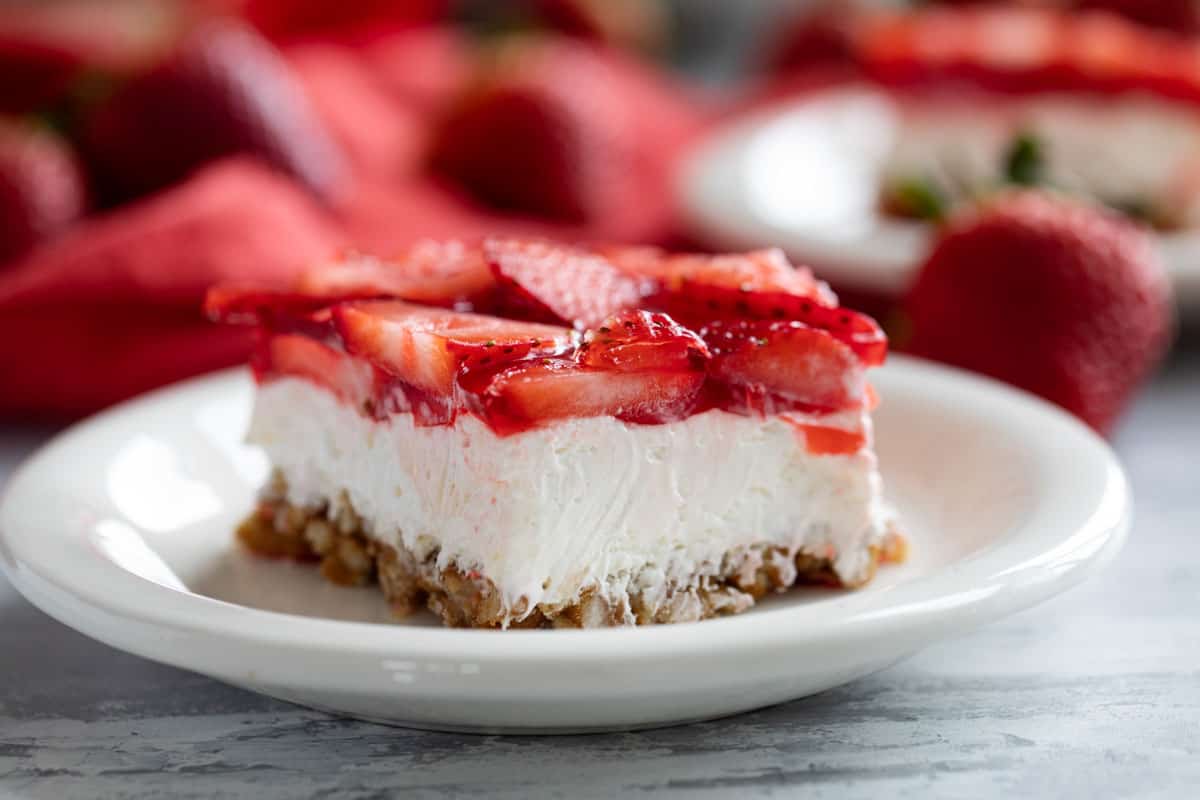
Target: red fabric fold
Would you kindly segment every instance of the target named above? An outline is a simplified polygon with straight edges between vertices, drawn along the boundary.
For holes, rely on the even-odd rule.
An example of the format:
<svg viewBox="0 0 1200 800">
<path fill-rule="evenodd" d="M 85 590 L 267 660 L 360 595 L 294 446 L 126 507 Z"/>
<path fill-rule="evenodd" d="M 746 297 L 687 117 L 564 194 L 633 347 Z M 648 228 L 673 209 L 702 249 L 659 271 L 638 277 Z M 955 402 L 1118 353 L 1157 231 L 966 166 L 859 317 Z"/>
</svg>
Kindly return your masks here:
<svg viewBox="0 0 1200 800">
<path fill-rule="evenodd" d="M 0 276 L 0 417 L 61 418 L 83 414 L 164 383 L 242 361 L 249 347 L 245 332 L 221 328 L 205 321 L 200 310 L 203 294 L 212 283 L 250 279 L 267 285 L 288 285 L 301 268 L 341 247 L 342 236 L 302 189 L 253 161 L 236 159 L 214 163 L 184 183 L 147 200 L 85 222 L 61 240 L 38 250 Z"/>
</svg>

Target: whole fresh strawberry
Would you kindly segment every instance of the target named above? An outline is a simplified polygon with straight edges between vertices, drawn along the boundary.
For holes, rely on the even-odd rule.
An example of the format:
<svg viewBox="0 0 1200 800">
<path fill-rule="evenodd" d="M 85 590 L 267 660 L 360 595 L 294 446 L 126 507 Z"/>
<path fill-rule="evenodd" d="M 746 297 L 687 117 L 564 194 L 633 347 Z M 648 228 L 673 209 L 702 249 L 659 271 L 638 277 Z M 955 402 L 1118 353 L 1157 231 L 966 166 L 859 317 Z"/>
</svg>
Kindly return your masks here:
<svg viewBox="0 0 1200 800">
<path fill-rule="evenodd" d="M 57 136 L 47 131 L 15 122 L 0 122 L 0 264 L 15 257 L 39 242 L 56 234 L 80 216 L 85 206 L 85 187 L 78 165 L 69 147 Z"/>
<path fill-rule="evenodd" d="M 607 214 L 629 197 L 635 164 L 632 107 L 600 53 L 590 47 L 569 41 L 540 40 L 503 45 L 486 80 L 451 113 L 437 136 L 433 154 L 434 166 L 486 204 L 503 209 L 570 222 L 590 222 Z"/>
<path fill-rule="evenodd" d="M 1045 397 L 1071 411 L 1098 430 L 1107 431 L 1167 349 L 1172 327 L 1171 299 L 1167 279 L 1148 235 L 1117 214 L 1051 195 L 1023 192 L 999 196 L 987 205 L 949 221 L 905 302 L 911 327 L 910 352 L 990 375 Z"/>
<path fill-rule="evenodd" d="M 82 132 L 85 150 L 105 190 L 118 199 L 140 195 L 178 181 L 199 166 L 218 157 L 240 153 L 252 154 L 284 173 L 295 177 L 320 197 L 335 194 L 343 174 L 343 158 L 288 65 L 273 45 L 253 30 L 236 22 L 210 21 L 191 32 L 172 55 L 151 71 L 130 81 L 92 113 Z"/>
<path fill-rule="evenodd" d="M 771 71 L 778 73 L 836 64 L 850 63 L 854 59 L 853 27 L 862 15 L 861 3 L 838 0 L 822 0 L 805 9 L 794 19 L 784 21 L 780 29 L 770 36 L 774 43 L 767 50 L 767 65 Z"/>
</svg>

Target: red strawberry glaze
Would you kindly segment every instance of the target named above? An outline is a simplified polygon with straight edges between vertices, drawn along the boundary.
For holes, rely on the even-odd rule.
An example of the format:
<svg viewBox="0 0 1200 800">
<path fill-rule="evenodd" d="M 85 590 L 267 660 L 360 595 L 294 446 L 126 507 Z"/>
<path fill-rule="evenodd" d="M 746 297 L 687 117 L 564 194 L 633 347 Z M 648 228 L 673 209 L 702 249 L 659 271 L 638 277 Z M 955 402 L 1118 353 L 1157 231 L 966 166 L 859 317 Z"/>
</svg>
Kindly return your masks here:
<svg viewBox="0 0 1200 800">
<path fill-rule="evenodd" d="M 483 244 L 483 253 L 499 285 L 502 309 L 524 318 L 550 322 L 560 322 L 580 328 L 594 327 L 616 312 L 637 306 L 654 285 L 650 280 L 631 276 L 599 254 L 540 240 L 492 239 Z"/>
<path fill-rule="evenodd" d="M 701 369 L 710 356 L 708 347 L 698 334 L 679 324 L 666 314 L 638 310 L 622 312 L 606 320 L 596 329 L 585 335 L 579 359 L 583 364 L 622 372 L 659 369 Z"/>
<path fill-rule="evenodd" d="M 887 338 L 874 320 L 856 312 L 838 307 L 836 296 L 806 268 L 793 268 L 781 251 L 773 249 L 715 256 L 694 254 L 667 254 L 654 248 L 638 247 L 609 247 L 600 251 L 617 267 L 632 274 L 652 278 L 657 285 L 644 302 L 647 307 L 660 309 L 696 330 L 714 320 L 798 320 L 810 326 L 826 330 L 849 345 L 867 365 L 883 364 L 887 350 Z"/>
<path fill-rule="evenodd" d="M 806 270 L 793 268 L 776 250 L 725 256 L 670 256 L 649 248 L 610 248 L 592 251 L 539 242 L 493 240 L 481 246 L 430 243 L 393 261 L 343 260 L 323 274 L 314 270 L 294 292 L 216 288 L 205 305 L 214 320 L 259 325 L 261 342 L 252 364 L 260 382 L 291 375 L 313 381 L 376 420 L 410 412 L 419 426 L 451 424 L 460 413 L 480 417 L 499 435 L 510 435 L 572 417 L 610 416 L 632 424 L 662 424 L 714 409 L 745 416 L 799 415 L 793 420 L 812 453 L 855 453 L 865 441 L 857 419 L 876 402 L 864 374 L 886 355 L 886 339 L 872 319 L 838 307 L 830 291 Z M 449 310 L 444 306 L 484 288 L 512 318 Z M 362 297 L 395 298 L 402 290 L 424 304 Z"/>
<path fill-rule="evenodd" d="M 443 241 L 419 241 L 392 258 L 384 259 L 353 253 L 346 253 L 332 263 L 308 269 L 302 274 L 295 288 L 297 292 L 328 298 L 366 298 L 377 297 L 400 298 L 413 302 L 462 310 L 483 309 L 493 306 L 496 283 L 479 247 L 455 240 Z"/>
<path fill-rule="evenodd" d="M 769 414 L 801 408 L 811 411 L 835 412 L 842 409 L 863 407 L 866 399 L 864 371 L 849 346 L 826 331 L 796 322 L 741 321 L 713 322 L 703 332 L 713 356 L 707 372 L 724 393 L 720 407 Z"/>
<path fill-rule="evenodd" d="M 497 374 L 479 397 L 479 407 L 485 420 L 499 434 L 515 433 L 549 422 L 576 417 L 612 416 L 629 423 L 650 424 L 673 422 L 694 413 L 706 377 L 703 371 L 648 370 L 627 372 L 591 367 L 564 359 L 519 364 Z"/>
<path fill-rule="evenodd" d="M 716 324 L 701 337 L 660 312 L 625 311 L 579 337 L 566 329 L 386 301 L 354 301 L 315 312 L 285 331 L 264 328 L 252 364 L 260 383 L 287 376 L 313 381 L 375 421 L 410 412 L 418 426 L 451 425 L 459 414 L 475 414 L 503 437 L 573 417 L 611 416 L 631 424 L 663 424 L 715 409 L 750 417 L 796 412 L 804 422 L 790 419 L 813 454 L 855 453 L 865 441 L 860 430 L 838 428 L 833 415 L 861 409 L 872 400 L 862 377 L 863 368 L 849 348 L 827 332 L 797 323 L 759 322 Z"/>
<path fill-rule="evenodd" d="M 868 443 L 865 432 L 798 422 L 787 415 L 782 415 L 782 419 L 804 435 L 807 452 L 814 455 L 851 455 L 862 449 Z"/>
<path fill-rule="evenodd" d="M 304 378 L 332 392 L 342 400 L 367 413 L 374 411 L 380 385 L 380 376 L 377 370 L 363 360 L 349 357 L 342 351 L 301 334 L 290 333 L 264 336 L 253 354 L 251 364 L 256 378 L 260 383 L 278 375 Z"/>
</svg>

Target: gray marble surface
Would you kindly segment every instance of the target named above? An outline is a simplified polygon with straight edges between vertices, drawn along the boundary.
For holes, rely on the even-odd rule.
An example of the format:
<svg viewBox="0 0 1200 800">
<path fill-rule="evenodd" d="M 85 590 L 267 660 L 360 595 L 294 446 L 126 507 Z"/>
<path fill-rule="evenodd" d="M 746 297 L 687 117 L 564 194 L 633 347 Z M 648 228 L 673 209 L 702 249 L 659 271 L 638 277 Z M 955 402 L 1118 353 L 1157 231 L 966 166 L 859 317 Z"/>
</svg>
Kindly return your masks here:
<svg viewBox="0 0 1200 800">
<path fill-rule="evenodd" d="M 0 577 L 0 798 L 224 798 L 549 797 L 580 798 L 651 794 L 674 797 L 955 797 L 1200 798 L 1200 393 L 1200 339 L 1191 334 L 1127 419 L 1115 439 L 1134 484 L 1138 512 L 1130 543 L 1118 561 L 1097 579 L 1042 606 L 922 653 L 891 669 L 822 695 L 722 721 L 640 733 L 550 738 L 453 735 L 405 730 L 328 717 L 117 652 L 59 625 L 31 607 Z M 9 428 L 0 434 L 0 478 L 47 434 Z"/>
</svg>

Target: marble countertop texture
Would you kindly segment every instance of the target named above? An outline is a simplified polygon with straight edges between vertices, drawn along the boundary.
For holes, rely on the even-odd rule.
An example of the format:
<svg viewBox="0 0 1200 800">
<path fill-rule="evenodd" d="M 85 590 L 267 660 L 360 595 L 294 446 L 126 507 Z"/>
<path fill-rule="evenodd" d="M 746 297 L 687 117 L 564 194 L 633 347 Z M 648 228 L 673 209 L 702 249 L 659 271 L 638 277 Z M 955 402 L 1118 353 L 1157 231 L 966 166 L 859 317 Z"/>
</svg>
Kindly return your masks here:
<svg viewBox="0 0 1200 800">
<path fill-rule="evenodd" d="M 65 628 L 36 610 L 0 577 L 0 797 L 63 800 L 134 798 L 383 798 L 660 796 L 664 797 L 993 798 L 1200 798 L 1200 336 L 1189 334 L 1117 432 L 1115 443 L 1135 486 L 1136 518 L 1129 544 L 1113 565 L 1089 583 L 1036 608 L 935 647 L 873 676 L 810 698 L 727 719 L 647 732 L 563 737 L 474 736 L 407 730 L 329 717 L 118 652 Z M 0 480 L 49 434 L 44 429 L 0 428 Z"/>
</svg>

